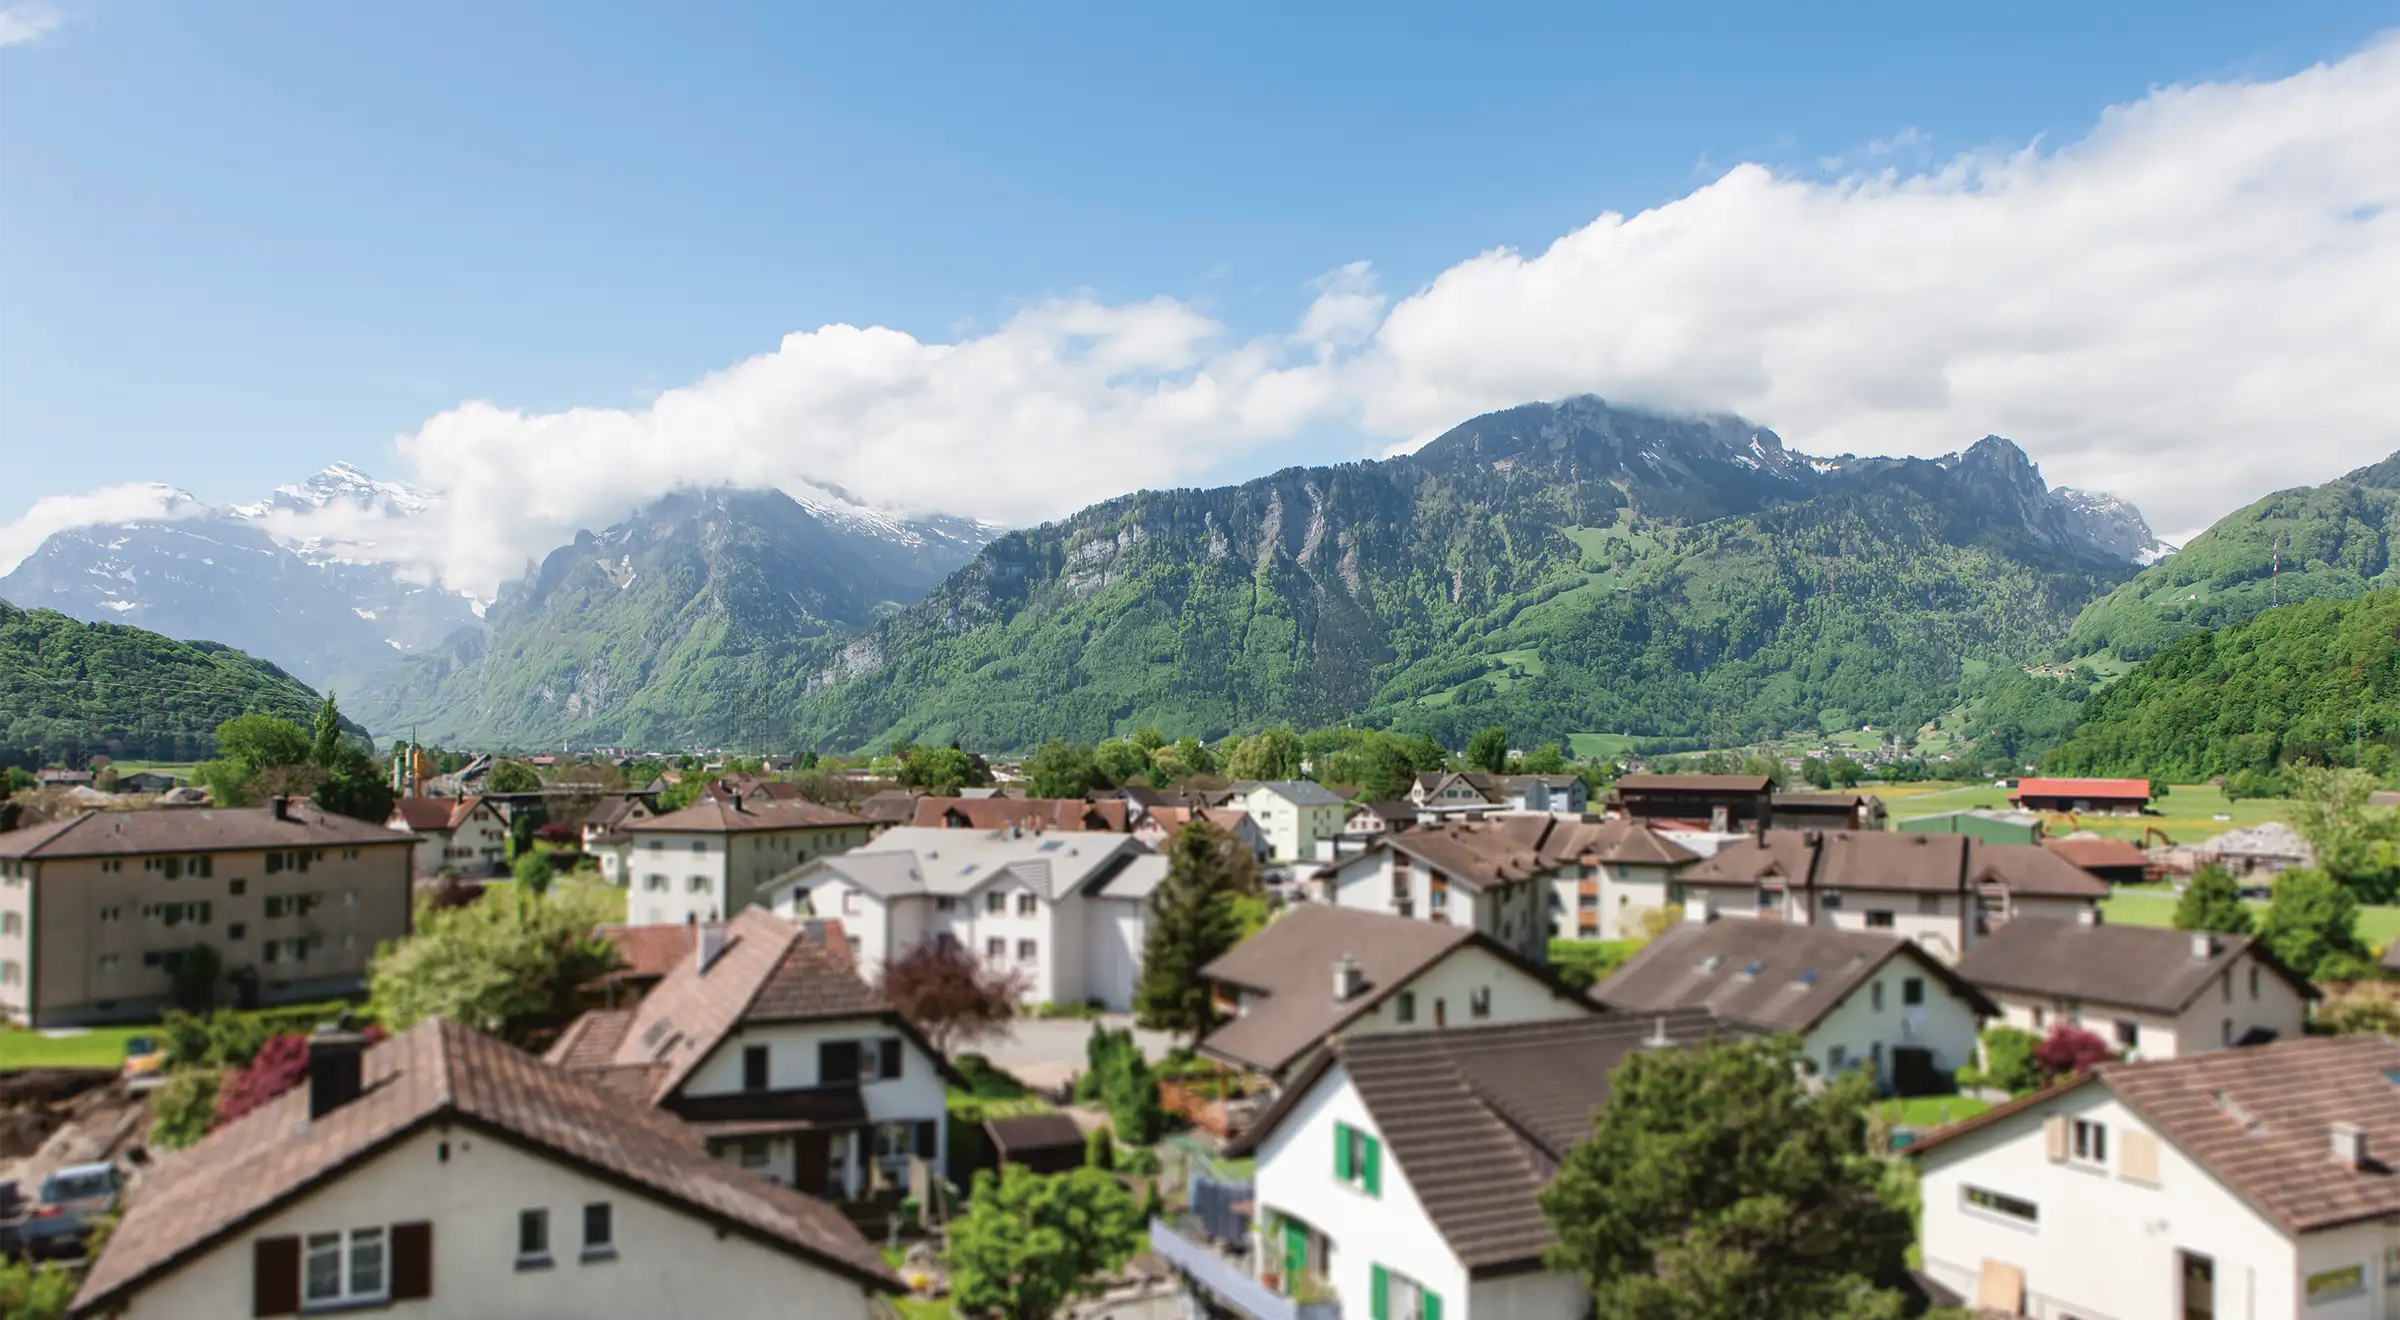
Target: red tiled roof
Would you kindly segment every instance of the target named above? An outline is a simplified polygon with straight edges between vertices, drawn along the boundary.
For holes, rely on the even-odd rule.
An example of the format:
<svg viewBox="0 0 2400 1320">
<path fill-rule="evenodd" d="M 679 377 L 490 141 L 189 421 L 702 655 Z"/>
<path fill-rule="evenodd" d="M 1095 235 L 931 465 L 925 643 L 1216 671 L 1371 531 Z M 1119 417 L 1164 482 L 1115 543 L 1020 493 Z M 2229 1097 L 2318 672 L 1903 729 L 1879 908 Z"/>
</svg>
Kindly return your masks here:
<svg viewBox="0 0 2400 1320">
<path fill-rule="evenodd" d="M 2010 795 L 2012 802 L 2024 796 L 2079 798 L 2107 800 L 2134 799 L 2147 802 L 2151 795 L 2149 781 L 2137 779 L 2060 778 L 2024 778 Z"/>
<path fill-rule="evenodd" d="M 2149 859 L 2144 851 L 2125 840 L 2104 838 L 2082 839 L 2046 839 L 2043 845 L 2062 858 L 2085 870 L 2139 868 L 2147 867 Z"/>
<path fill-rule="evenodd" d="M 801 800 L 758 800 L 745 795 L 738 809 L 729 799 L 703 798 L 682 809 L 626 824 L 625 831 L 634 834 L 657 832 L 690 833 L 724 833 L 860 826 L 868 823 L 838 810 Z"/>
<path fill-rule="evenodd" d="M 968 798 L 927 796 L 917 800 L 913 824 L 921 829 L 951 827 L 953 814 L 965 821 L 963 828 L 994 830 L 1015 826 L 1072 832 L 1102 832 L 1125 833 L 1130 831 L 1129 802 L 1119 798 L 1092 803 L 1081 798 L 1053 799 Z"/>
</svg>

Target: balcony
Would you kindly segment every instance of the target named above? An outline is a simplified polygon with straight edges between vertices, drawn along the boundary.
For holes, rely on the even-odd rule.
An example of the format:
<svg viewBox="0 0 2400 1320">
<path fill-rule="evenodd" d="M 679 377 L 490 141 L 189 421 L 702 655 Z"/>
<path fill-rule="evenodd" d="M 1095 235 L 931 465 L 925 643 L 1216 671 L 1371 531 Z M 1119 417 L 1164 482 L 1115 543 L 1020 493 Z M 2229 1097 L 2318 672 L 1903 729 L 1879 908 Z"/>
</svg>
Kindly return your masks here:
<svg viewBox="0 0 2400 1320">
<path fill-rule="evenodd" d="M 1244 1252 L 1212 1241 L 1191 1216 L 1180 1216 L 1175 1219 L 1152 1219 L 1148 1232 L 1151 1251 L 1174 1268 L 1202 1304 L 1202 1313 L 1242 1316 L 1250 1320 L 1341 1320 L 1338 1300 L 1303 1302 L 1281 1295 L 1254 1277 Z"/>
</svg>

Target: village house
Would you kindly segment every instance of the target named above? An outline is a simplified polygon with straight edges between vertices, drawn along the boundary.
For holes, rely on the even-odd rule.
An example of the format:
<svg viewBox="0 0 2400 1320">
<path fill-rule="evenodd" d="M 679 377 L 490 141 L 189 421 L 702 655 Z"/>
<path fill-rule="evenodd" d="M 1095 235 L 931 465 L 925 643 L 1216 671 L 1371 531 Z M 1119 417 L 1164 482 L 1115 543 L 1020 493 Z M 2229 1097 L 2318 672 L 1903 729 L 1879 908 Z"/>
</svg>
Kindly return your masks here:
<svg viewBox="0 0 2400 1320">
<path fill-rule="evenodd" d="M 2022 778 L 2008 796 L 2011 805 L 2028 812 L 2055 813 L 2138 815 L 2146 808 L 2152 796 L 2149 781 L 2137 779 L 2053 778 Z"/>
<path fill-rule="evenodd" d="M 1238 808 L 1193 808 L 1162 805 L 1145 809 L 1132 832 L 1135 838 L 1152 851 L 1163 852 L 1170 847 L 1175 836 L 1195 816 L 1232 838 L 1262 866 L 1269 860 L 1271 850 L 1264 835 L 1246 811 Z"/>
<path fill-rule="evenodd" d="M 1417 775 L 1412 782 L 1409 799 L 1423 818 L 1430 820 L 1448 817 L 1479 819 L 1494 811 L 1496 776 L 1478 772 L 1437 772 Z"/>
<path fill-rule="evenodd" d="M 1681 899 L 1673 876 L 1702 855 L 1691 846 L 1636 819 L 1621 819 L 1590 827 L 1552 830 L 1554 849 L 1562 851 L 1564 865 L 1553 882 L 1550 909 L 1552 938 L 1610 940 L 1639 938 L 1647 933 L 1645 923 Z"/>
<path fill-rule="evenodd" d="M 1340 842 L 1344 852 L 1355 852 L 1381 837 L 1414 827 L 1421 818 L 1416 803 L 1404 799 L 1361 803 L 1351 808 L 1345 817 Z"/>
<path fill-rule="evenodd" d="M 885 829 L 914 823 L 917 803 L 925 795 L 918 790 L 901 788 L 880 790 L 859 801 L 852 809 L 852 813 L 867 822 L 879 832 Z"/>
<path fill-rule="evenodd" d="M 1297 905 L 1203 969 L 1224 1020 L 1201 1040 L 1198 1053 L 1272 1079 L 1285 1078 L 1332 1039 L 1352 1034 L 1564 1019 L 1596 1012 L 1593 1004 L 1488 937 L 1468 928 L 1322 904 Z"/>
<path fill-rule="evenodd" d="M 870 977 L 926 940 L 948 941 L 978 955 L 988 964 L 1021 972 L 1027 1003 L 1097 1004 L 1119 1012 L 1130 1008 L 1148 927 L 1150 896 L 1164 876 L 1168 858 L 1150 852 L 1130 835 L 1105 832 L 1044 833 L 1015 828 L 987 831 L 913 827 L 890 830 L 855 851 L 816 859 L 774 880 L 760 899 L 787 917 L 840 920 L 861 971 Z"/>
<path fill-rule="evenodd" d="M 411 835 L 324 811 L 302 800 L 275 798 L 263 807 L 92 812 L 0 835 L 0 1012 L 19 1024 L 43 1028 L 153 1019 L 170 1003 L 174 972 L 187 948 L 206 943 L 219 955 L 236 1002 L 292 1002 L 355 993 L 376 944 L 408 934 L 412 922 Z"/>
<path fill-rule="evenodd" d="M 1700 903 L 1721 916 L 1880 931 L 1912 938 L 1943 959 L 1953 961 L 1991 931 L 2020 916 L 2071 919 L 2109 897 L 2107 884 L 2038 845 L 1987 844 L 1967 836 L 1900 832 L 1769 830 L 1723 843 L 1712 856 L 1683 869 L 1676 878 L 1687 907 Z"/>
<path fill-rule="evenodd" d="M 1672 822 L 1692 828 L 1724 832 L 1756 827 L 1769 822 L 1773 813 L 1774 779 L 1766 775 L 1695 775 L 1627 774 L 1616 781 L 1608 801 L 1611 814 L 1656 824 Z"/>
<path fill-rule="evenodd" d="M 629 884 L 630 864 L 636 840 L 626 827 L 633 823 L 652 818 L 655 814 L 648 801 L 636 794 L 604 800 L 587 815 L 581 826 L 582 850 L 596 859 L 603 878 L 609 883 L 623 888 Z"/>
<path fill-rule="evenodd" d="M 2106 924 L 2095 909 L 2072 920 L 2025 918 L 2009 922 L 1981 939 L 1957 964 L 1957 971 L 2000 1005 L 2003 1023 L 2042 1035 L 2061 1022 L 2085 1027 L 2131 1058 L 2161 1059 L 2300 1036 L 2317 989 L 2279 962 L 2263 943 L 2249 936 Z"/>
<path fill-rule="evenodd" d="M 1329 902 L 1348 908 L 1371 910 L 1479 931 L 1532 964 L 1546 967 L 1552 922 L 1549 909 L 1556 880 L 1575 854 L 1570 848 L 1552 852 L 1553 836 L 1593 828 L 1540 816 L 1512 816 L 1480 821 L 1454 820 L 1386 836 L 1357 855 L 1334 863 L 1321 882 Z"/>
<path fill-rule="evenodd" d="M 948 1063 L 867 984 L 822 927 L 788 923 L 761 909 L 748 908 L 727 923 L 697 927 L 695 947 L 635 1007 L 587 1012 L 570 1025 L 546 1056 L 550 1063 L 622 1096 L 626 1102 L 671 1114 L 694 1128 L 712 1154 L 750 1173 L 835 1201 L 894 1200 L 908 1185 L 912 1158 L 940 1177 L 948 1168 L 944 1101 L 950 1074 Z"/>
<path fill-rule="evenodd" d="M 2072 1079 L 1942 1130 L 1909 1149 L 1921 1172 L 1923 1270 L 1991 1315 L 2111 1317 L 2115 1320 L 2377 1320 L 2400 1302 L 2400 1185 L 2385 1153 L 2400 1147 L 2400 1046 L 2372 1034 L 2296 1039 L 2265 1046 L 2144 1062 L 2104 1063 Z"/>
<path fill-rule="evenodd" d="M 1881 1091 L 1912 1095 L 1947 1091 L 1952 1073 L 1975 1062 L 1981 1020 L 2000 1013 L 1991 999 L 1913 941 L 1878 933 L 1768 922 L 1715 920 L 1696 907 L 1682 924 L 1652 939 L 1590 992 L 1610 1010 L 1633 1014 L 1700 1008 L 1767 1033 L 1797 1035 L 1811 1063 L 1827 1076 L 1850 1070 L 1868 1070 Z"/>
<path fill-rule="evenodd" d="M 1318 859 L 1320 842 L 1330 845 L 1340 834 L 1349 805 L 1345 799 L 1316 783 L 1304 780 L 1281 780 L 1239 785 L 1239 802 L 1265 838 L 1273 859 L 1286 862 Z"/>
<path fill-rule="evenodd" d="M 866 821 L 807 801 L 754 801 L 737 793 L 725 799 L 704 798 L 684 808 L 627 824 L 624 829 L 635 841 L 628 861 L 628 919 L 645 925 L 721 921 L 756 901 L 761 884 L 815 857 L 865 845 L 873 832 Z"/>
<path fill-rule="evenodd" d="M 1052 832 L 1130 833 L 1134 822 L 1134 805 L 1123 799 L 1092 801 L 1082 798 L 940 797 L 928 796 L 918 799 L 912 824 L 918 828 L 943 828 L 986 832 L 1014 828 Z"/>
<path fill-rule="evenodd" d="M 1268 1110 L 1229 1144 L 1229 1154 L 1256 1158 L 1255 1179 L 1241 1200 L 1249 1206 L 1248 1249 L 1238 1260 L 1178 1223 L 1153 1221 L 1150 1248 L 1179 1274 L 1200 1313 L 1272 1320 L 1339 1314 L 1395 1320 L 1582 1320 L 1593 1300 L 1576 1275 L 1547 1267 L 1544 1254 L 1557 1240 L 1537 1201 L 1542 1186 L 1573 1146 L 1588 1138 L 1617 1064 L 1638 1050 L 1692 1045 L 1742 1032 L 1702 1011 L 1634 1017 L 1597 1013 L 1560 1021 L 1337 1037 L 1305 1065 Z"/>
<path fill-rule="evenodd" d="M 418 797 L 397 799 L 386 826 L 415 836 L 411 871 L 421 879 L 445 874 L 477 879 L 506 873 L 510 829 L 498 808 L 489 800 L 478 795 L 460 798 Z"/>
<path fill-rule="evenodd" d="M 1798 828 L 1880 830 L 1884 828 L 1886 809 L 1881 798 L 1875 795 L 1852 792 L 1777 790 L 1772 794 L 1770 808 L 1772 828 Z"/>
<path fill-rule="evenodd" d="M 797 1314 L 871 1320 L 902 1287 L 869 1242 L 832 1206 L 710 1159 L 684 1124 L 466 1028 L 437 1018 L 372 1047 L 346 1032 L 312 1036 L 306 1082 L 157 1165 L 84 1278 L 72 1314 L 135 1320 L 297 1315 L 359 1310 L 411 1316 L 650 1318 L 706 1300 L 711 1315 L 761 1317 Z"/>
</svg>

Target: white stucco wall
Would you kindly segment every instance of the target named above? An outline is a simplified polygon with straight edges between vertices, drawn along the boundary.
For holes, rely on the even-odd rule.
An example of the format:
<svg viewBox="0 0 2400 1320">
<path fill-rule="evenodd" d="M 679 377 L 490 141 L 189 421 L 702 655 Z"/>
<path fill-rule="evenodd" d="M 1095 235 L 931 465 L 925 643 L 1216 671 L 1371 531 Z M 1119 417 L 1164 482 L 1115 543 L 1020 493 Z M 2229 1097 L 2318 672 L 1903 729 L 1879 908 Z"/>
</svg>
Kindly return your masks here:
<svg viewBox="0 0 2400 1320">
<path fill-rule="evenodd" d="M 1399 988 L 1415 998 L 1413 1022 L 1401 1023 L 1397 1011 L 1398 994 L 1387 996 L 1334 1037 L 1435 1028 L 1437 1004 L 1441 1004 L 1450 1027 L 1552 1021 L 1586 1016 L 1596 1008 L 1589 1001 L 1560 996 L 1538 978 L 1487 949 L 1470 944 L 1453 951 Z M 1490 991 L 1490 1015 L 1480 1020 L 1471 1015 L 1472 997 L 1478 989 Z"/>
<path fill-rule="evenodd" d="M 2215 1261 L 2217 1315 L 2232 1320 L 2363 1320 L 2399 1312 L 2377 1310 L 2381 1248 L 2386 1240 L 2400 1245 L 2400 1230 L 2373 1225 L 2296 1253 L 2291 1241 L 2170 1144 L 2159 1142 L 2157 1187 L 2122 1178 L 2125 1133 L 2150 1130 L 2103 1088 L 2089 1085 L 1927 1153 L 1922 1159 L 1922 1242 L 1926 1270 L 1972 1300 L 1983 1260 L 1997 1260 L 2024 1269 L 2032 1316 L 2110 1317 L 2114 1320 L 2181 1320 L 2177 1251 L 2194 1251 Z M 2047 1159 L 2043 1120 L 2054 1114 L 2100 1121 L 2110 1129 L 2110 1166 L 2103 1171 Z M 2364 1262 L 2370 1249 L 2378 1262 L 2368 1272 L 2373 1283 L 2360 1297 L 2303 1307 L 2298 1300 L 2304 1258 L 2311 1272 L 2348 1258 Z M 1967 1206 L 1963 1188 L 1970 1185 L 2034 1202 L 2039 1221 L 2031 1226 Z"/>
<path fill-rule="evenodd" d="M 2306 1006 L 2297 991 L 2246 953 L 2230 967 L 2231 1000 L 2226 997 L 2227 978 L 2219 977 L 2177 1016 L 2094 1002 L 2080 1002 L 2016 992 L 1990 992 L 2003 1008 L 2005 1024 L 2042 1034 L 2061 1021 L 2074 1022 L 2121 1046 L 2119 1023 L 2133 1023 L 2136 1038 L 2131 1057 L 2155 1060 L 2225 1048 L 2256 1027 L 2275 1032 L 2278 1039 L 2296 1038 L 2305 1031 Z M 2256 972 L 2256 995 L 2252 995 L 2252 972 Z"/>
<path fill-rule="evenodd" d="M 1384 850 L 1350 859 L 1333 870 L 1329 885 L 1331 900 L 1339 906 L 1394 913 L 1393 888 L 1399 862 L 1406 860 L 1408 915 L 1424 921 L 1441 914 L 1451 923 L 1480 930 L 1539 965 L 1546 965 L 1551 922 L 1548 906 L 1556 884 L 1555 877 L 1545 876 L 1480 892 L 1451 877 L 1444 907 L 1433 907 L 1432 871 L 1425 863 Z"/>
<path fill-rule="evenodd" d="M 499 1139 L 454 1127 L 419 1134 L 293 1203 L 149 1285 L 124 1314 L 137 1320 L 211 1319 L 252 1314 L 254 1242 L 262 1238 L 416 1221 L 433 1223 L 432 1297 L 382 1308 L 387 1314 L 493 1317 L 623 1317 L 640 1320 L 685 1313 L 702 1297 L 710 1315 L 870 1317 L 869 1294 L 856 1281 L 738 1234 L 720 1235 L 714 1224 Z M 520 1271 L 516 1264 L 518 1214 L 536 1206 L 549 1209 L 552 1268 Z M 584 1205 L 604 1201 L 612 1206 L 617 1258 L 586 1264 L 579 1259 Z"/>
<path fill-rule="evenodd" d="M 1932 972 L 1901 955 L 1884 965 L 1873 978 L 1863 982 L 1807 1035 L 1803 1048 L 1820 1069 L 1828 1068 L 1832 1047 L 1841 1046 L 1852 1069 L 1879 1059 L 1878 1083 L 1890 1085 L 1894 1050 L 1905 1047 L 1930 1048 L 1936 1069 L 1946 1075 L 1974 1060 L 1979 1023 L 1973 1009 Z M 1906 983 L 1913 979 L 1923 983 L 1924 1004 L 1913 1008 L 1903 1004 Z M 1882 1008 L 1876 1009 L 1875 986 L 1881 985 Z"/>
<path fill-rule="evenodd" d="M 1103 898 L 1081 900 L 1085 916 L 1084 954 L 1089 972 L 1086 995 L 1101 1000 L 1110 1011 L 1130 1011 L 1145 947 L 1149 910 L 1145 900 Z"/>
</svg>

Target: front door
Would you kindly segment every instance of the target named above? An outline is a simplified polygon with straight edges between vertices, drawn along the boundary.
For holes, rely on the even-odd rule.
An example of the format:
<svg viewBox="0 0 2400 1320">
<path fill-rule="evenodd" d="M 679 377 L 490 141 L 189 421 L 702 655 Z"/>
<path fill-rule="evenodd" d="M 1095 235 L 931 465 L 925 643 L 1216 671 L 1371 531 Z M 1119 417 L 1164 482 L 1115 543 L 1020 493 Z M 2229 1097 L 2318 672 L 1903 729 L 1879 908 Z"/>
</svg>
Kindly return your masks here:
<svg viewBox="0 0 2400 1320">
<path fill-rule="evenodd" d="M 796 1187 L 812 1196 L 824 1194 L 828 1181 L 830 1162 L 830 1135 L 820 1130 L 798 1133 L 796 1140 Z"/>
<path fill-rule="evenodd" d="M 2211 1257 L 2186 1251 L 2178 1253 L 2181 1279 L 2182 1314 L 2185 1320 L 2214 1320 L 2217 1314 L 2215 1306 L 2214 1263 Z"/>
</svg>

